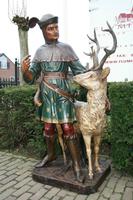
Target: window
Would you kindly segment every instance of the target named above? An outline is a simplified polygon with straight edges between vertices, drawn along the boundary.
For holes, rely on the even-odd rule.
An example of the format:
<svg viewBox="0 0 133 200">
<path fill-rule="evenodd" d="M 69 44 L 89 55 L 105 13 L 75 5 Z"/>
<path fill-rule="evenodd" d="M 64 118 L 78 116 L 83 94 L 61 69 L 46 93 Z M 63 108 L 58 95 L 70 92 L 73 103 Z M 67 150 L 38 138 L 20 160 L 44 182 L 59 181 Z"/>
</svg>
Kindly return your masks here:
<svg viewBox="0 0 133 200">
<path fill-rule="evenodd" d="M 0 68 L 3 69 L 7 69 L 8 67 L 7 59 L 4 55 L 0 57 L 0 64 L 1 62 L 0 66 L 2 66 Z"/>
<path fill-rule="evenodd" d="M 10 62 L 7 62 L 7 67 L 9 70 L 10 66 Z"/>
</svg>

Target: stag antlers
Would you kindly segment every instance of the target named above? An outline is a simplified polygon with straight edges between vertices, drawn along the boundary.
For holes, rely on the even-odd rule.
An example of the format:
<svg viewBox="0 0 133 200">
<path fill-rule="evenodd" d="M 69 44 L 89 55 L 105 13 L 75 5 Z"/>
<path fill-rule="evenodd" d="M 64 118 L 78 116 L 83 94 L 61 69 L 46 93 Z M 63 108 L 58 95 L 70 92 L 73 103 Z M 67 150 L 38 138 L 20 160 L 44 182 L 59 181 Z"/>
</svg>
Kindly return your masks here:
<svg viewBox="0 0 133 200">
<path fill-rule="evenodd" d="M 100 48 L 99 43 L 97 38 L 95 28 L 94 31 L 94 39 L 93 39 L 87 35 L 87 36 L 90 40 L 96 44 L 97 49 L 96 53 L 95 51 L 92 46 L 91 49 L 92 52 L 88 54 L 89 53 L 84 53 L 88 56 L 92 57 L 93 61 L 93 65 L 91 69 L 91 70 L 95 71 L 93 70 L 97 70 L 102 69 L 103 66 L 108 57 L 115 52 L 117 45 L 117 39 L 115 34 L 112 28 L 108 22 L 107 23 L 108 29 L 101 30 L 104 31 L 108 32 L 112 35 L 113 39 L 113 45 L 111 49 L 110 50 L 106 48 L 104 48 L 105 54 L 101 60 L 99 64 L 98 58 L 98 54 L 100 50 Z"/>
</svg>

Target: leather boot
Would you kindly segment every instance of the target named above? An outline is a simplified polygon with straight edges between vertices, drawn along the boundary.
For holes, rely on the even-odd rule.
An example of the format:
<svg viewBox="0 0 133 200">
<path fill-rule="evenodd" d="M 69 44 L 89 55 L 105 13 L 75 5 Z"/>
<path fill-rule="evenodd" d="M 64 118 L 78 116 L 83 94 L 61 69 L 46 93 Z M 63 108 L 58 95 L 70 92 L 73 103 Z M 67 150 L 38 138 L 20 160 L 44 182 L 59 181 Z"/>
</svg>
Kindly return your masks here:
<svg viewBox="0 0 133 200">
<path fill-rule="evenodd" d="M 39 163 L 34 167 L 39 168 L 44 167 L 47 163 L 56 159 L 55 152 L 54 144 L 55 138 L 55 136 L 49 136 L 51 137 L 46 137 L 47 152 L 47 154 L 40 163 Z"/>
<path fill-rule="evenodd" d="M 80 162 L 81 162 L 80 156 L 80 152 L 78 144 L 77 138 L 72 138 L 74 139 L 68 139 L 66 140 L 67 146 L 70 152 L 72 158 L 74 171 L 76 178 L 78 182 L 82 183 L 84 182 L 84 178 L 86 178 L 82 175 Z"/>
</svg>

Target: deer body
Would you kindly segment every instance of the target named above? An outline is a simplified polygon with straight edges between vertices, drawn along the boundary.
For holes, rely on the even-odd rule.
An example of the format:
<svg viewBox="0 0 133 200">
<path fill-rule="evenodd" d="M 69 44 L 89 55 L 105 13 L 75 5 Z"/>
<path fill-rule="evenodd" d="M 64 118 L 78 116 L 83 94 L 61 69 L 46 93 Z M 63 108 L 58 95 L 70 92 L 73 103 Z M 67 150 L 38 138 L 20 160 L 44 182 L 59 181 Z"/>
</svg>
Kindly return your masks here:
<svg viewBox="0 0 133 200">
<path fill-rule="evenodd" d="M 98 157 L 101 138 L 106 124 L 106 103 L 107 97 L 106 93 L 107 87 L 107 80 L 106 80 L 109 73 L 109 68 L 105 68 L 100 72 L 95 71 L 91 71 L 86 73 L 75 76 L 74 75 L 74 80 L 82 86 L 88 89 L 87 98 L 87 103 L 83 102 L 77 103 L 75 103 L 76 111 L 76 115 L 80 130 L 81 130 L 84 139 L 88 161 L 88 174 L 91 179 L 93 178 L 93 171 L 91 153 L 91 146 L 92 136 L 94 140 L 94 165 L 96 170 L 100 172 L 101 172 L 101 169 L 98 161 Z"/>
<path fill-rule="evenodd" d="M 97 88 L 93 89 L 95 88 L 88 89 L 87 98 L 87 104 L 84 104 L 84 102 L 81 103 L 80 106 L 76 106 L 76 113 L 77 119 L 80 125 L 81 130 L 82 129 L 85 129 L 85 127 L 89 130 L 91 135 L 92 131 L 96 134 L 98 134 L 104 126 L 105 122 L 104 117 L 105 119 L 105 104 L 107 96 L 106 95 L 106 88 L 104 85 L 103 89 L 99 83 L 97 85 Z M 88 81 L 88 85 L 91 84 L 91 83 L 88 76 L 88 79 L 84 79 L 80 82 L 78 82 L 78 75 L 76 81 L 83 86 L 84 82 L 84 81 Z M 106 85 L 105 81 L 101 84 Z M 80 79 L 81 77 L 83 75 L 80 75 Z M 84 127 L 85 123 L 87 125 Z M 88 128 L 89 126 L 89 129 Z"/>
</svg>

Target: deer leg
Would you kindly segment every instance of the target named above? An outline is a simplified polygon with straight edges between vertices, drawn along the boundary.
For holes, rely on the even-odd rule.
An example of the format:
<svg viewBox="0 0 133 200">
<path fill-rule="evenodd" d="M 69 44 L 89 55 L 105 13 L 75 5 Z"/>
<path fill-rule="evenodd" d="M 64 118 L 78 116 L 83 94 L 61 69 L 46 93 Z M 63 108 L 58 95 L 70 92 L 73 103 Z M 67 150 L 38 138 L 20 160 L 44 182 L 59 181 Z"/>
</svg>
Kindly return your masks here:
<svg viewBox="0 0 133 200">
<path fill-rule="evenodd" d="M 101 168 L 99 164 L 99 152 L 101 140 L 101 135 L 97 135 L 95 136 L 94 137 L 94 164 L 96 171 L 101 172 L 102 172 Z"/>
<path fill-rule="evenodd" d="M 91 146 L 91 140 L 92 136 L 90 135 L 83 135 L 84 140 L 86 148 L 86 150 L 88 161 L 88 174 L 90 179 L 93 179 L 93 175 L 92 162 L 91 153 L 92 155 Z"/>
<path fill-rule="evenodd" d="M 62 138 L 63 134 L 63 131 L 61 127 L 61 125 L 57 124 L 56 123 L 56 127 L 57 129 L 59 142 L 62 150 L 64 162 L 64 164 L 67 164 L 67 160 L 65 150 L 64 142 L 63 141 L 63 136 Z"/>
</svg>

